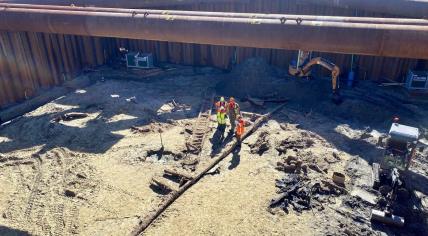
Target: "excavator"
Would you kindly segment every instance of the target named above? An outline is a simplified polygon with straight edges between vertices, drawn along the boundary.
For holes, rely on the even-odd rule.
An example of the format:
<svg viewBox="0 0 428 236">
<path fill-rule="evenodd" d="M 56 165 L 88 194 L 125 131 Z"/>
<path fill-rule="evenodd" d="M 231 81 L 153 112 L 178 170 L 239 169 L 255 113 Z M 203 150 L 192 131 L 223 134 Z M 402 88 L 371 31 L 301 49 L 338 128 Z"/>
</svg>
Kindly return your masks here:
<svg viewBox="0 0 428 236">
<path fill-rule="evenodd" d="M 314 65 L 319 65 L 331 71 L 332 85 L 332 98 L 333 102 L 337 104 L 341 102 L 342 100 L 340 96 L 338 91 L 339 87 L 338 80 L 340 72 L 340 68 L 333 63 L 321 57 L 318 57 L 310 59 L 310 52 L 306 51 L 299 51 L 298 59 L 296 64 L 289 64 L 289 74 L 293 76 L 302 77 L 306 77 L 311 76 L 311 70 Z"/>
</svg>

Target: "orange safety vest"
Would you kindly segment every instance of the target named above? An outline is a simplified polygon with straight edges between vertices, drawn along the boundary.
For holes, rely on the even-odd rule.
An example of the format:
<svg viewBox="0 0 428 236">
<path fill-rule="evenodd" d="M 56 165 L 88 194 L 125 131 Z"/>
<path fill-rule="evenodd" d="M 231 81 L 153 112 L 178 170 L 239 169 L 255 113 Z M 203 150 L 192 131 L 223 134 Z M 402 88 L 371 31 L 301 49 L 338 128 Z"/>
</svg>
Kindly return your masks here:
<svg viewBox="0 0 428 236">
<path fill-rule="evenodd" d="M 241 137 L 243 134 L 245 130 L 245 124 L 244 120 L 240 119 L 242 120 L 239 120 L 239 121 L 236 128 L 236 135 L 239 137 Z"/>
<path fill-rule="evenodd" d="M 229 102 L 228 105 L 228 110 L 229 112 L 233 112 L 236 115 L 240 114 L 239 113 L 239 105 L 235 102 Z"/>
</svg>

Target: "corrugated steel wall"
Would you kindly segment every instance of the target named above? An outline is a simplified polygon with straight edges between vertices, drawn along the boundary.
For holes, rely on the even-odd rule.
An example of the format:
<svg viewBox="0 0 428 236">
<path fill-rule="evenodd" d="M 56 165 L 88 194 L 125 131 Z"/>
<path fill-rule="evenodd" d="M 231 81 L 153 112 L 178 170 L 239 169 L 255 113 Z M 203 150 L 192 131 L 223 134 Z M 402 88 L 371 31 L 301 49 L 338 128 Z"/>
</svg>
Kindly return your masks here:
<svg viewBox="0 0 428 236">
<path fill-rule="evenodd" d="M 230 47 L 203 45 L 194 45 L 182 43 L 174 43 L 152 42 L 141 40 L 133 40 L 115 39 L 110 42 L 116 47 L 126 47 L 131 50 L 140 50 L 155 53 L 159 61 L 166 61 L 176 63 L 194 65 L 213 65 L 222 68 L 227 68 L 235 52 L 235 48 Z M 216 11 L 237 12 L 287 13 L 294 14 L 319 15 L 358 16 L 372 16 L 387 17 L 387 15 L 371 13 L 353 10 L 348 10 L 340 8 L 322 7 L 319 6 L 309 7 L 297 4 L 298 0 L 254 0 L 249 4 L 242 5 L 237 3 L 221 4 L 200 4 L 188 7 L 182 6 L 174 8 L 180 10 Z M 414 68 L 418 60 L 410 59 L 387 58 L 381 57 L 359 56 L 353 59 L 357 63 L 353 65 L 361 72 L 358 75 L 360 79 L 369 79 L 376 80 L 385 79 L 397 81 L 403 79 L 409 68 Z M 247 58 L 256 56 L 265 58 L 270 63 L 282 67 L 287 68 L 290 61 L 296 59 L 297 51 L 293 51 L 270 49 L 236 48 L 237 57 L 237 63 L 241 62 Z M 314 57 L 320 55 L 338 64 L 344 72 L 350 70 L 351 60 L 351 55 L 320 53 L 313 53 Z M 329 73 L 322 70 L 321 72 L 327 74 Z"/>
<path fill-rule="evenodd" d="M 101 38 L 75 36 L 67 35 L 21 32 L 16 33 L 8 32 L 0 32 L 0 107 L 34 96 L 41 89 L 61 84 L 65 80 L 69 80 L 78 74 L 83 68 L 103 64 L 105 60 L 103 48 L 103 43 Z"/>
<path fill-rule="evenodd" d="M 154 53 L 158 61 L 200 66 L 209 65 L 227 69 L 235 52 L 238 63 L 250 57 L 263 57 L 271 64 L 286 68 L 292 59 L 296 57 L 296 51 L 243 48 L 179 43 L 157 42 L 153 41 L 120 39 L 87 37 L 38 33 L 20 33 L 0 32 L 0 107 L 16 102 L 35 95 L 40 89 L 60 84 L 65 80 L 70 79 L 86 67 L 90 67 L 102 64 L 110 57 L 116 55 L 118 47 L 124 47 L 128 49 Z M 255 0 L 250 4 L 199 4 L 194 6 L 175 8 L 187 10 L 248 12 L 281 13 L 327 15 L 362 16 L 383 16 L 360 11 L 339 9 L 323 7 L 309 7 L 297 5 L 297 0 Z M 377 57 L 359 56 L 355 58 L 359 79 L 370 79 L 374 80 L 387 79 L 397 81 L 402 80 L 407 71 L 416 66 L 418 60 Z M 351 62 L 351 55 L 319 53 L 314 53 L 314 56 L 320 55 L 338 64 L 344 72 L 349 70 Z M 428 63 L 421 63 L 426 69 Z M 317 69 L 321 73 L 328 73 Z"/>
</svg>

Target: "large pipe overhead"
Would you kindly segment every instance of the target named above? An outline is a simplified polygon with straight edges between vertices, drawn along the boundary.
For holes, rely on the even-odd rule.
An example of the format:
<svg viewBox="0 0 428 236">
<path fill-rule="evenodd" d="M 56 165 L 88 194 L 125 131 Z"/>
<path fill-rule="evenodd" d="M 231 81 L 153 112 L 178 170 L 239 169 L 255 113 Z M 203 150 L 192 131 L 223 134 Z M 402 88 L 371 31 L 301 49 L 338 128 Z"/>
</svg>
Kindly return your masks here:
<svg viewBox="0 0 428 236">
<path fill-rule="evenodd" d="M 352 9 L 357 9 L 367 11 L 383 13 L 396 15 L 409 17 L 414 18 L 428 18 L 428 0 L 301 0 L 296 2 L 299 4 L 314 5 L 320 5 L 330 7 L 336 7 Z"/>
<path fill-rule="evenodd" d="M 0 0 L 0 2 L 5 3 L 30 4 L 56 5 L 68 6 L 72 5 L 79 6 L 92 6 L 101 7 L 124 8 L 136 8 L 159 7 L 164 7 L 182 5 L 187 5 L 205 3 L 230 3 L 234 2 L 247 3 L 251 0 Z"/>
<path fill-rule="evenodd" d="M 267 17 L 237 17 L 223 16 L 206 14 L 202 12 L 186 13 L 178 11 L 174 14 L 150 13 L 139 13 L 122 9 L 127 12 L 61 10 L 30 8 L 19 8 L 8 7 L 0 9 L 0 30 L 41 32 L 93 36 L 97 36 L 140 39 L 176 42 L 249 47 L 315 51 L 382 56 L 428 59 L 428 25 L 422 25 L 342 22 L 336 21 L 323 21 L 300 18 L 292 19 L 285 15 L 281 18 L 264 15 Z"/>
<path fill-rule="evenodd" d="M 428 18 L 428 0 L 297 0 L 296 4 L 315 5 L 320 5 L 330 7 L 335 7 L 351 9 L 357 9 L 367 11 L 398 15 L 414 18 Z M 32 4 L 58 5 L 69 6 L 69 5 L 82 6 L 111 7 L 116 8 L 136 8 L 159 7 L 166 7 L 180 5 L 188 5 L 202 3 L 241 3 L 245 4 L 251 2 L 251 0 L 0 0 L 0 2 L 7 3 Z"/>
<path fill-rule="evenodd" d="M 111 8 L 89 7 L 46 5 L 22 4 L 14 4 L 0 3 L 0 7 L 16 8 L 37 9 L 64 10 L 78 11 L 101 12 L 131 13 L 136 14 L 156 14 L 171 15 L 204 16 L 221 17 L 244 18 L 271 19 L 280 19 L 285 18 L 289 20 L 295 20 L 300 19 L 304 20 L 319 21 L 343 22 L 364 23 L 373 23 L 394 24 L 417 25 L 428 25 L 428 20 L 424 19 L 388 18 L 364 17 L 354 17 L 332 16 L 321 16 L 303 15 L 281 14 L 244 13 L 224 12 L 187 11 L 169 10 L 136 9 Z"/>
</svg>

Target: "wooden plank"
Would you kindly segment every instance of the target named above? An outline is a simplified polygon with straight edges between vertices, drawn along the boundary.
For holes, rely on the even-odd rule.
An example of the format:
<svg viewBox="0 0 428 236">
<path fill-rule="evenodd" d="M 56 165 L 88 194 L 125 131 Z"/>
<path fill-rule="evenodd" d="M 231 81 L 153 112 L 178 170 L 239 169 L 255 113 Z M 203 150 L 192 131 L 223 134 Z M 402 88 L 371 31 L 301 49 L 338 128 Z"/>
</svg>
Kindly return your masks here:
<svg viewBox="0 0 428 236">
<path fill-rule="evenodd" d="M 174 186 L 165 179 L 158 177 L 153 177 L 151 181 L 152 181 L 151 183 L 152 185 L 156 185 L 166 190 L 173 191 L 173 192 L 177 192 L 179 188 Z"/>
<path fill-rule="evenodd" d="M 191 174 L 181 171 L 170 169 L 168 169 L 168 168 L 164 170 L 165 173 L 169 175 L 175 176 L 183 178 L 190 180 L 194 178 L 193 177 Z"/>
</svg>

